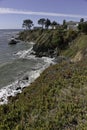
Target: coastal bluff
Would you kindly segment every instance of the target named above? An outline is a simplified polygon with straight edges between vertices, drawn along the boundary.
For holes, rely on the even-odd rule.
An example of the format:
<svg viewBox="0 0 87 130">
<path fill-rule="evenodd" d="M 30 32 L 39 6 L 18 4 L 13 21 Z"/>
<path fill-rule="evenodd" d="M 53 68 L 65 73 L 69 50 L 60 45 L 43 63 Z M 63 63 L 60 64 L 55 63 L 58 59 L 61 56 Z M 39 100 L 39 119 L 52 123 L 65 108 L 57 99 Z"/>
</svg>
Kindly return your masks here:
<svg viewBox="0 0 87 130">
<path fill-rule="evenodd" d="M 25 31 L 20 33 L 19 38 L 22 40 L 27 41 L 31 41 L 35 42 L 34 47 L 33 47 L 36 53 L 42 52 L 41 57 L 45 51 L 48 55 L 48 51 L 54 51 L 50 54 L 53 54 L 56 47 L 57 49 L 58 56 L 64 56 L 73 61 L 69 62 L 65 61 L 60 62 L 62 63 L 57 63 L 56 65 L 52 65 L 42 72 L 42 74 L 28 87 L 23 89 L 23 92 L 15 97 L 10 97 L 9 101 L 7 105 L 5 104 L 1 106 L 0 107 L 0 129 L 3 130 L 11 130 L 9 129 L 16 130 L 42 130 L 76 130 L 86 130 L 87 128 L 87 34 L 74 32 L 72 31 L 68 32 L 62 32 L 61 31 L 60 36 L 55 34 L 57 30 L 48 31 L 44 32 L 41 30 L 37 31 Z M 56 41 L 55 43 L 53 39 L 52 36 L 56 37 L 57 35 L 57 40 L 60 38 L 63 42 Z M 50 46 L 52 42 L 52 47 L 50 47 Z M 52 39 L 53 41 L 48 41 Z M 47 36 L 47 32 L 49 32 L 48 34 Z"/>
</svg>

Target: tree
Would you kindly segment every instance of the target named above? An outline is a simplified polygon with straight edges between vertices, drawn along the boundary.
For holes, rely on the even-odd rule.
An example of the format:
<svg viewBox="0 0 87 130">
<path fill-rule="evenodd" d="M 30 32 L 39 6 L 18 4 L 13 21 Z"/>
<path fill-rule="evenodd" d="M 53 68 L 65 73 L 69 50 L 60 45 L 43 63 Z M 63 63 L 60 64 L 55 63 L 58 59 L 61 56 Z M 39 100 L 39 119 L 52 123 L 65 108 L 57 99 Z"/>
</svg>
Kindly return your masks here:
<svg viewBox="0 0 87 130">
<path fill-rule="evenodd" d="M 29 19 L 27 19 L 23 21 L 23 23 L 22 27 L 30 30 L 33 25 L 33 21 Z"/>
<path fill-rule="evenodd" d="M 87 34 L 87 22 L 82 22 L 84 23 L 80 23 L 78 26 L 78 29 L 82 32 Z"/>
<path fill-rule="evenodd" d="M 51 24 L 53 30 L 55 27 L 57 27 L 55 26 L 59 24 L 55 21 L 54 20 Z"/>
<path fill-rule="evenodd" d="M 66 29 L 67 27 L 66 20 L 63 20 L 63 28 Z"/>
<path fill-rule="evenodd" d="M 42 29 L 45 24 L 46 20 L 43 18 L 38 20 L 38 24 L 42 25 Z"/>
<path fill-rule="evenodd" d="M 45 28 L 48 29 L 51 24 L 51 22 L 48 18 L 45 22 Z"/>
<path fill-rule="evenodd" d="M 80 21 L 80 23 L 83 23 L 84 22 L 84 18 L 81 18 Z"/>
</svg>

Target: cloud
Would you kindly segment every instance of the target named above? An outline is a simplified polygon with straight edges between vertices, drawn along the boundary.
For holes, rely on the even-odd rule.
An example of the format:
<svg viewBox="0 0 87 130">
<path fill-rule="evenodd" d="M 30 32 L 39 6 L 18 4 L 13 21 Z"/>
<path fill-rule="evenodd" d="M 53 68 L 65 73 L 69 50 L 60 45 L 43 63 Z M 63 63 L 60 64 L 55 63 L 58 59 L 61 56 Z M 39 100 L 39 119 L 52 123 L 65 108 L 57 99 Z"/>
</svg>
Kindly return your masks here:
<svg viewBox="0 0 87 130">
<path fill-rule="evenodd" d="M 0 8 L 0 14 L 20 14 L 29 15 L 33 15 L 40 16 L 38 15 L 43 16 L 49 16 L 60 17 L 64 17 L 77 18 L 87 18 L 87 16 L 86 15 L 82 15 L 70 14 L 58 13 L 54 13 L 42 12 L 38 12 L 28 11 L 20 10 L 9 8 Z"/>
</svg>

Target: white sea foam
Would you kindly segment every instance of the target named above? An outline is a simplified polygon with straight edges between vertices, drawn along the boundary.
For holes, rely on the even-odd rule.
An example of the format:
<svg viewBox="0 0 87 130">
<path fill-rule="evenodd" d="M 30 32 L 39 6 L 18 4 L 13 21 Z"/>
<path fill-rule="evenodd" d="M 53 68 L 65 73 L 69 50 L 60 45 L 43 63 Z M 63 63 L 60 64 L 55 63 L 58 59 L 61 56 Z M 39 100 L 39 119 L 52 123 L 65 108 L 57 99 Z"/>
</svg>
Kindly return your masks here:
<svg viewBox="0 0 87 130">
<path fill-rule="evenodd" d="M 20 57 L 18 58 L 26 58 L 29 54 L 30 56 L 30 54 L 32 51 L 32 46 L 30 49 L 26 50 L 22 50 L 18 52 L 15 54 L 13 54 Z"/>
<path fill-rule="evenodd" d="M 0 90 L 0 104 L 7 104 L 8 100 L 9 95 L 10 96 L 14 96 L 19 93 L 21 93 L 23 88 L 29 86 L 36 78 L 40 76 L 41 72 L 47 68 L 50 64 L 54 64 L 53 59 L 51 58 L 44 57 L 41 59 L 43 59 L 45 63 L 41 68 L 41 64 L 37 63 L 39 64 L 33 69 L 32 70 L 31 72 L 27 72 L 27 73 L 22 76 L 24 77 L 22 77 L 16 81 L 9 85 L 4 87 Z M 23 57 L 21 58 L 25 58 L 27 55 L 28 54 L 31 52 L 31 49 L 28 50 L 23 52 L 19 52 L 21 53 L 18 52 L 20 58 Z M 29 55 L 28 56 L 29 58 Z"/>
<path fill-rule="evenodd" d="M 45 61 L 43 62 L 45 62 L 49 64 L 54 64 L 54 58 L 44 57 L 41 58 Z"/>
<path fill-rule="evenodd" d="M 38 64 L 33 68 L 32 69 L 32 70 L 24 74 L 22 77 L 11 84 L 2 88 L 0 91 L 0 104 L 7 104 L 8 100 L 9 95 L 10 96 L 14 96 L 19 93 L 21 93 L 23 88 L 29 86 L 36 78 L 40 76 L 41 72 L 47 68 L 50 64 L 54 64 L 53 60 L 54 60 L 53 58 L 43 57 L 42 57 L 43 62 L 44 60 L 44 64 L 42 67 L 42 65 L 39 61 Z M 41 58 L 36 58 L 35 55 L 31 54 L 32 52 L 34 53 L 32 49 L 32 46 L 31 48 L 26 50 L 22 50 L 18 52 L 15 54 L 13 54 L 17 56 L 21 59 L 22 58 L 33 59 L 40 60 Z M 33 44 L 35 43 L 31 43 L 29 44 Z"/>
</svg>

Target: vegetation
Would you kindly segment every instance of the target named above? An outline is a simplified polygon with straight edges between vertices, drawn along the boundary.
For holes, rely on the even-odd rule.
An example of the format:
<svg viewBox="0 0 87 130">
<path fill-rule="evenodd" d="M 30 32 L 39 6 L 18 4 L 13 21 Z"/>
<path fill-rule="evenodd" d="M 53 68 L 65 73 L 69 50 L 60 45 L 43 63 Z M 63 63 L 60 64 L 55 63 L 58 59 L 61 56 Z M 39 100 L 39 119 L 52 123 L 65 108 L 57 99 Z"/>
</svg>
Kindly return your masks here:
<svg viewBox="0 0 87 130">
<path fill-rule="evenodd" d="M 80 56 L 81 53 L 82 57 L 82 60 L 84 58 L 86 54 L 87 42 L 87 35 L 85 34 L 79 34 L 76 39 L 75 39 L 72 41 L 67 49 L 61 52 L 61 55 L 65 55 L 63 56 L 74 58 L 78 53 L 79 52 L 80 52 L 79 56 Z M 79 57 L 78 57 L 78 58 L 79 58 Z"/>
<path fill-rule="evenodd" d="M 36 30 L 26 30 L 20 33 L 19 38 L 23 40 L 29 41 L 33 41 L 36 43 L 34 47 L 34 50 L 40 54 L 42 52 L 48 52 L 53 55 L 53 50 L 57 50 L 58 55 L 66 56 L 69 59 L 55 65 L 52 65 L 48 68 L 41 74 L 39 78 L 36 79 L 34 83 L 33 83 L 28 87 L 23 89 L 23 92 L 15 97 L 8 97 L 9 101 L 7 105 L 4 105 L 0 106 L 0 130 L 87 130 L 87 35 L 81 32 L 74 30 L 65 30 L 65 27 L 66 23 L 64 20 L 62 28 L 57 29 L 53 30 L 43 29 L 45 30 L 40 29 Z M 84 22 L 80 23 L 80 24 L 84 23 L 85 24 Z M 42 26 L 45 24 L 41 24 Z"/>
<path fill-rule="evenodd" d="M 63 62 L 60 64 L 56 64 L 58 65 L 51 66 L 43 72 L 39 78 L 31 85 L 23 90 L 22 94 L 18 95 L 14 98 L 10 98 L 8 105 L 6 105 L 0 106 L 0 130 L 71 130 L 69 129 L 76 130 L 86 130 L 87 128 L 87 86 L 87 68 L 86 63 L 87 65 L 87 60 L 84 61 L 79 63 L 71 63 Z"/>
<path fill-rule="evenodd" d="M 81 18 L 80 21 L 80 23 L 83 23 L 84 22 L 84 18 Z"/>
<path fill-rule="evenodd" d="M 54 20 L 51 24 L 52 29 L 54 29 L 56 25 L 57 25 L 59 24 L 55 21 Z"/>
<path fill-rule="evenodd" d="M 81 22 L 78 27 L 80 31 L 87 34 L 87 22 Z"/>
<path fill-rule="evenodd" d="M 78 34 L 78 32 L 73 30 L 67 30 L 65 31 L 61 29 L 57 29 L 49 30 L 45 29 L 43 30 L 34 30 L 21 32 L 19 36 L 19 39 L 28 41 L 32 41 L 36 43 L 33 47 L 33 48 L 36 53 L 36 55 L 41 56 L 52 56 L 53 58 L 54 54 L 56 57 L 56 55 L 60 55 L 61 50 L 65 50 L 67 47 L 68 49 L 69 43 L 70 42 L 76 38 Z"/>
<path fill-rule="evenodd" d="M 27 19 L 23 21 L 23 23 L 22 27 L 30 30 L 33 25 L 33 21 L 29 19 Z"/>
<path fill-rule="evenodd" d="M 51 22 L 48 18 L 45 23 L 45 28 L 48 29 L 51 24 Z"/>
<path fill-rule="evenodd" d="M 67 29 L 67 27 L 66 20 L 63 20 L 63 28 L 66 29 Z"/>
<path fill-rule="evenodd" d="M 63 29 L 67 30 L 68 22 L 67 24 L 66 20 L 63 20 L 63 24 L 59 25 L 61 24 L 59 24 L 55 21 L 52 22 L 48 19 L 42 18 L 38 20 L 38 24 L 41 25 L 42 25 L 42 29 L 45 29 L 43 28 L 48 29 L 49 27 L 49 26 L 53 28 L 51 29 L 57 29 L 62 28 L 60 29 L 65 30 Z M 84 18 L 81 18 L 78 26 L 78 31 L 85 33 L 87 33 L 87 21 L 84 21 Z M 22 27 L 30 30 L 33 25 L 34 25 L 32 20 L 28 19 L 27 19 L 23 21 L 23 23 Z M 70 22 L 73 24 L 73 21 Z M 72 24 L 71 26 L 73 26 Z M 75 22 L 74 23 L 75 25 Z M 74 31 L 74 28 L 73 29 Z M 59 28 L 58 28 L 58 27 L 59 27 Z"/>
<path fill-rule="evenodd" d="M 46 22 L 45 18 L 41 18 L 43 19 L 39 19 L 38 22 L 39 25 L 42 25 L 42 29 L 45 24 L 45 20 Z"/>
<path fill-rule="evenodd" d="M 42 18 L 38 20 L 38 24 L 42 26 L 42 29 L 45 29 L 43 28 L 48 29 L 49 27 L 49 26 L 53 28 L 53 30 L 55 26 L 58 25 L 60 25 L 55 21 L 52 22 L 48 19 Z M 22 27 L 25 28 L 27 29 L 25 30 L 29 29 L 34 25 L 32 20 L 28 19 L 27 19 L 23 21 L 23 23 Z"/>
</svg>

